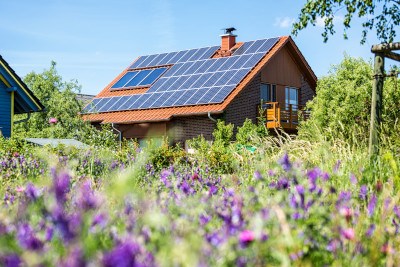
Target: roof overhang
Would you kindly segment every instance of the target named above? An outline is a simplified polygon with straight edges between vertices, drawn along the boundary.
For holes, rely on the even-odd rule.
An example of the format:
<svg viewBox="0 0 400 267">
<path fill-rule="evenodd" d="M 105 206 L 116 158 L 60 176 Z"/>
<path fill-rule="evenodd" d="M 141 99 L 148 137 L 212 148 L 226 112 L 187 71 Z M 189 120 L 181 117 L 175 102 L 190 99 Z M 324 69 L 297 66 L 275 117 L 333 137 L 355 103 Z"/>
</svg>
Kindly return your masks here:
<svg viewBox="0 0 400 267">
<path fill-rule="evenodd" d="M 7 91 L 14 92 L 14 113 L 18 114 L 43 111 L 44 107 L 33 93 L 29 89 L 27 86 L 15 72 L 0 55 L 0 81 L 6 85 Z"/>
</svg>

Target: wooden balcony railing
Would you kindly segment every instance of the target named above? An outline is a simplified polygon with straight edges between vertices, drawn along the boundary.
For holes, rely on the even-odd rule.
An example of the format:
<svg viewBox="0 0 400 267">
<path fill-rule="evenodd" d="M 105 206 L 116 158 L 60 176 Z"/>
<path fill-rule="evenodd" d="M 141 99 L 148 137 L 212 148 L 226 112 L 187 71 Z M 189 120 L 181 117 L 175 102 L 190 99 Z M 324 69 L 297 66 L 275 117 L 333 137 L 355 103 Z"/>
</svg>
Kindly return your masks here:
<svg viewBox="0 0 400 267">
<path fill-rule="evenodd" d="M 264 115 L 266 119 L 266 128 L 282 128 L 286 130 L 295 130 L 299 123 L 299 121 L 308 119 L 310 112 L 304 109 L 304 106 L 301 105 L 287 104 L 282 105 L 278 102 L 265 102 L 261 104 L 264 111 Z"/>
</svg>

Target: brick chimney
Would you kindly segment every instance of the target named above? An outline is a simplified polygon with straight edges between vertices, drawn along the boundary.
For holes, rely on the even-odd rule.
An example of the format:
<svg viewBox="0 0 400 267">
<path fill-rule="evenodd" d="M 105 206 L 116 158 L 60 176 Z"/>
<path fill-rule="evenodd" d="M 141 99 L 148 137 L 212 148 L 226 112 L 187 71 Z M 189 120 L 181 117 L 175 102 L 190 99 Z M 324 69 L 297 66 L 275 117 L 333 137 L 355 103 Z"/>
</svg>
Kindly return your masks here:
<svg viewBox="0 0 400 267">
<path fill-rule="evenodd" d="M 229 51 L 236 43 L 236 39 L 237 35 L 234 35 L 232 32 L 236 30 L 235 28 L 231 27 L 232 28 L 228 28 L 224 29 L 225 33 L 222 35 L 221 36 L 221 51 Z"/>
</svg>

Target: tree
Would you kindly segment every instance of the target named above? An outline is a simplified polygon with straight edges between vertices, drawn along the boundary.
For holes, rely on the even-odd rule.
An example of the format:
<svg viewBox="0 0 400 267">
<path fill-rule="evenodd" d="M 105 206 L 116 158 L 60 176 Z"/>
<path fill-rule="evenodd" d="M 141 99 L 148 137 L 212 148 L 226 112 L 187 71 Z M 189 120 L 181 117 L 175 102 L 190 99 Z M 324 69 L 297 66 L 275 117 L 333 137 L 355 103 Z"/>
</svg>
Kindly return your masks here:
<svg viewBox="0 0 400 267">
<path fill-rule="evenodd" d="M 111 128 L 106 126 L 104 131 L 98 131 L 89 123 L 84 121 L 79 114 L 85 104 L 77 99 L 76 94 L 80 92 L 81 87 L 76 80 L 65 82 L 56 70 L 56 63 L 52 60 L 50 68 L 40 73 L 31 72 L 24 77 L 24 81 L 45 107 L 44 112 L 33 113 L 28 121 L 14 125 L 14 134 L 18 137 L 59 138 L 74 138 L 89 144 L 98 145 L 106 145 L 104 146 L 114 145 L 116 140 Z M 23 119 L 27 115 L 19 115 L 15 120 Z"/>
<path fill-rule="evenodd" d="M 366 141 L 369 135 L 370 111 L 372 84 L 372 76 L 373 72 L 371 64 L 360 58 L 359 59 L 346 56 L 340 64 L 333 66 L 329 74 L 318 81 L 317 90 L 317 96 L 306 105 L 311 111 L 311 118 L 300 125 L 299 134 L 313 137 L 323 135 L 329 139 L 333 139 L 339 137 L 349 140 L 353 138 Z M 397 121 L 400 114 L 398 107 L 400 100 L 400 91 L 397 86 L 398 78 L 391 78 L 386 81 L 383 95 L 384 107 L 382 117 L 384 134 L 390 138 L 398 131 L 399 126 Z"/>
<path fill-rule="evenodd" d="M 343 21 L 344 31 L 344 38 L 347 39 L 346 30 L 351 27 L 352 19 L 356 16 L 365 20 L 362 24 L 363 29 L 362 33 L 361 44 L 365 43 L 368 31 L 375 29 L 378 39 L 383 42 L 393 42 L 396 35 L 396 29 L 400 24 L 400 0 L 326 0 L 307 0 L 306 4 L 303 7 L 299 16 L 298 21 L 294 23 L 292 33 L 296 36 L 299 31 L 305 28 L 310 24 L 315 25 L 318 19 L 323 19 L 324 23 L 324 32 L 322 33 L 325 43 L 328 39 L 328 36 L 335 34 L 334 23 L 334 17 L 343 9 L 345 13 Z"/>
</svg>

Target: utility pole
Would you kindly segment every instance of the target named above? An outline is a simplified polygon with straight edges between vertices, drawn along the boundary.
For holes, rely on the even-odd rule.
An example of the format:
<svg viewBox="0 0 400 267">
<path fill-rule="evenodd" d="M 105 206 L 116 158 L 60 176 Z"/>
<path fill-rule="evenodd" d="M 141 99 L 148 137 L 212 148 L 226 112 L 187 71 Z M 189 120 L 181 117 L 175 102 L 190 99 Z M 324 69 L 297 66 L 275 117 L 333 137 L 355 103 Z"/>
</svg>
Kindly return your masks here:
<svg viewBox="0 0 400 267">
<path fill-rule="evenodd" d="M 385 57 L 398 61 L 400 61 L 400 55 L 391 51 L 395 50 L 400 50 L 400 42 L 395 43 L 381 44 L 372 46 L 371 52 L 375 54 L 374 65 L 374 81 L 372 93 L 371 112 L 370 130 L 369 147 L 369 155 L 372 156 L 377 155 L 379 148 L 379 139 L 378 135 L 379 131 L 379 127 L 382 121 L 383 97 L 383 88 L 385 75 L 384 70 L 384 65 Z"/>
</svg>

